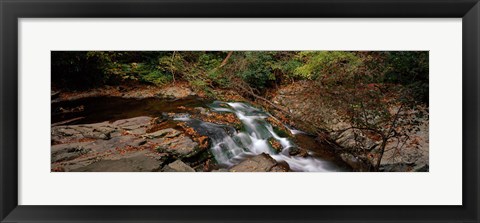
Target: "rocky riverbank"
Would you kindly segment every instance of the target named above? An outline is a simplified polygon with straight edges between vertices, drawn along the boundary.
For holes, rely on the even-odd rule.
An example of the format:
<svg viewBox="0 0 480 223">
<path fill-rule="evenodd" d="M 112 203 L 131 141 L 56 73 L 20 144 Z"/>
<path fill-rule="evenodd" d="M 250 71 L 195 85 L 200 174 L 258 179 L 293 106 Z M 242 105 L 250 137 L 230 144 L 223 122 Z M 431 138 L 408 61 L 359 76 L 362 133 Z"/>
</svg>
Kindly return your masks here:
<svg viewBox="0 0 480 223">
<path fill-rule="evenodd" d="M 174 123 L 167 114 L 166 118 L 138 117 L 110 122 L 105 122 L 90 124 L 56 126 L 52 127 L 52 151 L 51 155 L 52 171 L 95 172 L 155 172 L 159 171 L 168 172 L 194 172 L 213 171 L 252 172 L 258 171 L 267 172 L 289 171 L 288 167 L 278 165 L 276 161 L 267 154 L 263 154 L 249 158 L 235 166 L 228 169 L 222 168 L 216 165 L 209 150 L 209 140 L 204 136 L 198 135 L 194 130 L 181 123 Z"/>
<path fill-rule="evenodd" d="M 313 89 L 310 82 L 306 81 L 300 81 L 289 85 L 281 87 L 270 95 L 270 100 L 279 107 L 284 108 L 292 117 L 301 117 L 301 120 L 308 120 L 308 123 L 327 129 L 344 129 L 350 125 L 342 120 L 339 114 L 325 105 L 325 101 L 320 97 L 312 97 L 311 89 Z M 418 130 L 406 140 L 404 147 L 398 148 L 398 141 L 394 140 L 388 141 L 385 150 L 381 163 L 380 171 L 428 171 L 429 167 L 429 121 L 428 116 L 417 119 L 419 123 Z M 374 148 L 381 143 L 378 138 L 373 135 L 367 135 L 355 130 L 351 129 L 346 131 L 328 133 L 328 137 L 333 140 L 338 146 L 336 151 L 343 160 L 351 166 L 354 170 L 361 171 L 369 171 L 370 162 L 375 153 Z M 295 119 L 289 119 L 284 113 L 277 111 L 273 113 L 282 120 L 298 128 L 308 130 L 309 126 L 302 122 Z M 321 95 L 320 91 L 314 95 Z"/>
<path fill-rule="evenodd" d="M 107 96 L 110 97 L 115 97 L 140 99 L 151 98 L 178 99 L 184 98 L 197 95 L 197 93 L 190 88 L 187 83 L 178 83 L 174 85 L 160 86 L 139 84 L 135 85 L 107 86 L 91 89 L 83 91 L 66 91 L 68 90 L 60 91 L 52 91 L 52 103 L 64 101 L 69 101 L 81 99 L 86 98 Z"/>
</svg>

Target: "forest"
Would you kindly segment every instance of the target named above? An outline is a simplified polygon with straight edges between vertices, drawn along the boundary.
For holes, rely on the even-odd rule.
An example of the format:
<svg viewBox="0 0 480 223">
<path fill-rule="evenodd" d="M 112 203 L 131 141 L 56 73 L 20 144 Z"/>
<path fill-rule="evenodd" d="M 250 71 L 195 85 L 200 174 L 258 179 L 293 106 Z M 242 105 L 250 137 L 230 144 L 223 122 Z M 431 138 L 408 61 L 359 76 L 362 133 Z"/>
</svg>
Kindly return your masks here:
<svg viewBox="0 0 480 223">
<path fill-rule="evenodd" d="M 362 172 L 429 172 L 428 116 L 429 110 L 429 51 L 51 51 L 51 94 L 52 100 L 51 171 L 93 172 L 337 172 L 347 171 Z"/>
</svg>

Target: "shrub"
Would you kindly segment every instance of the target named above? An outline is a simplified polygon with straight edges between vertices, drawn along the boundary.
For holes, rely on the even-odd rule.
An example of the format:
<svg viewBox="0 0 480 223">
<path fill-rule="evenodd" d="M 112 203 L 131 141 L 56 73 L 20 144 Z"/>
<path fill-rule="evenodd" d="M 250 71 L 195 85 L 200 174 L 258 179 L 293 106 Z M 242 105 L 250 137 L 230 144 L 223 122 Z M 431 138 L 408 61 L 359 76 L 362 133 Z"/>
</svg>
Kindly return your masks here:
<svg viewBox="0 0 480 223">
<path fill-rule="evenodd" d="M 241 78 L 251 86 L 258 89 L 262 89 L 266 87 L 270 86 L 271 81 L 275 81 L 275 76 L 272 69 L 272 63 L 273 59 L 270 52 L 259 52 L 254 51 L 250 52 L 245 52 L 245 59 L 247 65 L 243 71 L 239 74 Z"/>
</svg>

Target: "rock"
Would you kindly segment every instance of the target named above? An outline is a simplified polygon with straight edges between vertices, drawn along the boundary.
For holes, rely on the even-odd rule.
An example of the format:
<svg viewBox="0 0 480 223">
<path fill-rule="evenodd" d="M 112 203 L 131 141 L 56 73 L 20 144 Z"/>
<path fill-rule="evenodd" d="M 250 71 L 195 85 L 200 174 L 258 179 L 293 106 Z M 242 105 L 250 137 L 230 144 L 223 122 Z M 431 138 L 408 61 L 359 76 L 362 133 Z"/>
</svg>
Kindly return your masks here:
<svg viewBox="0 0 480 223">
<path fill-rule="evenodd" d="M 174 138 L 170 140 L 166 140 L 162 137 L 161 141 L 153 141 L 159 143 L 159 147 L 156 149 L 161 152 L 165 152 L 170 153 L 181 156 L 189 156 L 193 155 L 197 152 L 198 144 L 186 136 L 184 135 L 179 136 L 181 137 Z"/>
<path fill-rule="evenodd" d="M 268 141 L 270 145 L 274 150 L 278 152 L 282 151 L 283 147 L 282 146 L 275 138 L 272 137 L 268 139 Z"/>
<path fill-rule="evenodd" d="M 294 148 L 290 148 L 288 152 L 290 156 L 297 156 L 304 157 L 308 156 L 308 151 L 302 148 L 296 147 L 292 147 Z"/>
<path fill-rule="evenodd" d="M 376 142 L 367 137 L 359 130 L 356 130 L 350 129 L 343 132 L 339 135 L 335 137 L 335 141 L 336 143 L 344 148 L 351 149 L 355 149 L 360 146 L 364 149 L 367 150 L 371 150 L 375 148 L 379 143 Z"/>
<path fill-rule="evenodd" d="M 58 108 L 58 112 L 63 113 L 71 113 L 80 112 L 84 111 L 84 106 L 82 105 L 79 106 L 71 108 L 64 108 L 62 107 Z"/>
<path fill-rule="evenodd" d="M 423 164 L 425 165 L 417 166 L 412 170 L 415 172 L 429 172 L 429 165 L 427 164 Z"/>
<path fill-rule="evenodd" d="M 122 136 L 114 137 L 109 140 L 100 140 L 80 141 L 83 139 L 65 139 L 59 140 L 64 143 L 52 145 L 52 154 L 54 154 L 58 151 L 64 150 L 68 150 L 72 148 L 80 148 L 87 149 L 94 152 L 103 152 L 117 148 L 136 147 L 141 146 L 147 143 L 146 140 L 132 135 L 124 135 Z"/>
<path fill-rule="evenodd" d="M 201 150 L 196 142 L 180 131 L 172 128 L 161 129 L 152 133 L 145 134 L 147 129 L 151 129 L 153 125 L 156 125 L 152 118 L 148 117 L 138 117 L 129 119 L 119 120 L 111 123 L 105 122 L 90 124 L 60 126 L 52 126 L 52 140 L 51 153 L 52 171 L 121 171 L 125 172 L 144 171 L 158 171 L 161 165 L 164 161 L 172 158 L 185 157 L 189 157 L 199 153 Z M 162 149 L 157 151 L 157 147 Z"/>
<path fill-rule="evenodd" d="M 202 115 L 207 115 L 208 114 L 208 110 L 206 108 L 200 107 L 195 107 L 194 109 L 200 113 Z"/>
<path fill-rule="evenodd" d="M 79 145 L 78 143 L 74 145 L 70 145 L 62 148 L 52 148 L 51 158 L 51 162 L 58 162 L 71 160 L 79 157 L 91 151 L 91 149 L 85 148 L 84 147 L 81 143 Z"/>
<path fill-rule="evenodd" d="M 112 123 L 111 125 L 122 129 L 125 130 L 129 131 L 134 134 L 145 134 L 146 132 L 147 127 L 151 124 L 152 119 L 151 117 L 143 116 L 139 116 L 141 117 L 137 117 L 128 119 L 119 120 Z"/>
<path fill-rule="evenodd" d="M 52 140 L 56 140 L 62 143 L 63 139 L 82 139 L 86 138 L 107 140 L 111 138 L 111 133 L 116 131 L 114 127 L 105 122 L 100 123 L 85 125 L 81 125 L 59 126 L 55 126 L 51 128 L 52 134 Z"/>
<path fill-rule="evenodd" d="M 147 143 L 147 141 L 145 140 L 137 140 L 135 144 L 135 146 L 141 146 Z"/>
<path fill-rule="evenodd" d="M 224 168 L 220 168 L 220 169 L 210 171 L 213 172 L 229 172 L 229 170 Z"/>
<path fill-rule="evenodd" d="M 230 172 L 269 172 L 273 167 L 277 165 L 276 161 L 270 156 L 268 154 L 262 153 L 262 154 L 249 158 L 245 160 L 239 164 L 231 168 L 230 167 Z"/>
<path fill-rule="evenodd" d="M 164 172 L 195 172 L 195 170 L 180 160 L 176 160 L 176 161 L 165 166 L 162 170 Z"/>
<path fill-rule="evenodd" d="M 275 165 L 277 166 L 272 167 L 270 171 L 268 172 L 289 172 L 289 168 L 285 166 L 279 165 Z"/>
<path fill-rule="evenodd" d="M 369 169 L 369 165 L 368 165 L 361 160 L 349 153 L 344 153 L 340 154 L 340 156 L 343 161 L 353 168 L 353 170 L 361 172 L 368 172 L 370 168 Z"/>
<path fill-rule="evenodd" d="M 163 137 L 168 138 L 172 138 L 180 135 L 181 133 L 180 131 L 170 128 L 166 129 L 159 130 L 155 132 L 143 135 L 144 138 L 152 139 L 155 138 Z"/>
<path fill-rule="evenodd" d="M 155 124 L 159 124 L 167 120 L 167 117 L 162 114 L 161 116 L 153 118 L 150 122 L 150 124 L 155 125 Z"/>
<path fill-rule="evenodd" d="M 169 118 L 174 119 L 181 119 L 190 118 L 190 114 L 186 113 L 165 113 L 167 114 L 162 114 Z"/>
<path fill-rule="evenodd" d="M 57 99 L 59 97 L 60 93 L 60 91 L 53 91 L 52 89 L 51 94 L 51 99 Z"/>
<path fill-rule="evenodd" d="M 379 169 L 379 171 L 386 172 L 409 172 L 413 170 L 413 167 L 411 167 L 415 164 L 401 163 L 394 163 L 396 164 L 391 164 L 381 165 Z"/>
<path fill-rule="evenodd" d="M 83 172 L 154 172 L 159 171 L 161 166 L 162 162 L 152 157 L 146 156 L 146 151 L 140 151 L 131 154 L 125 158 L 113 159 L 103 159 L 99 161 L 93 163 L 84 167 L 72 170 L 72 171 Z"/>
<path fill-rule="evenodd" d="M 195 94 L 190 88 L 181 86 L 170 86 L 163 89 L 162 90 L 159 94 L 161 97 L 175 99 L 185 98 L 186 97 L 195 95 Z"/>
</svg>

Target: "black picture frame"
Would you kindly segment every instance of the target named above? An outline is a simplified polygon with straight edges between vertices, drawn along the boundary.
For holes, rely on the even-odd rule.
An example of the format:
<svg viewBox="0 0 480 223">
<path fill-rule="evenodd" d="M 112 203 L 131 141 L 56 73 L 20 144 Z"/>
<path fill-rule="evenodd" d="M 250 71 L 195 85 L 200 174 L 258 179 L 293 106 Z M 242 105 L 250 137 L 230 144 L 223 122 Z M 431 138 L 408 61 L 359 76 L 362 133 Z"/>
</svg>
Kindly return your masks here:
<svg viewBox="0 0 480 223">
<path fill-rule="evenodd" d="M 0 216 L 1 222 L 173 222 L 417 222 L 479 222 L 479 149 L 479 112 L 480 6 L 477 0 L 276 0 L 145 0 L 141 1 L 129 0 L 110 1 L 78 0 L 0 0 L 1 26 L 0 95 L 1 101 L 0 124 Z M 18 140 L 18 78 L 17 74 L 18 54 L 18 18 L 72 18 L 74 17 L 102 18 L 162 17 L 212 17 L 216 18 L 235 17 L 286 17 L 409 18 L 462 18 L 463 64 L 462 88 L 463 100 L 463 206 L 458 206 L 41 206 L 30 206 L 18 205 L 18 157 L 17 152 Z"/>
</svg>

